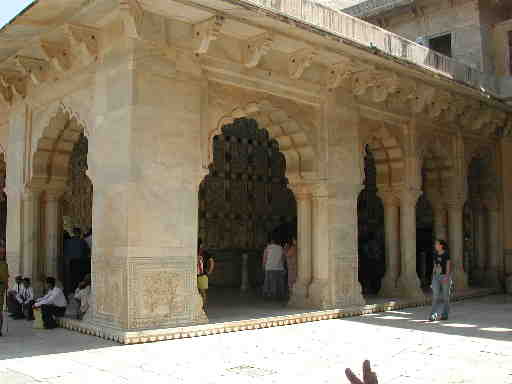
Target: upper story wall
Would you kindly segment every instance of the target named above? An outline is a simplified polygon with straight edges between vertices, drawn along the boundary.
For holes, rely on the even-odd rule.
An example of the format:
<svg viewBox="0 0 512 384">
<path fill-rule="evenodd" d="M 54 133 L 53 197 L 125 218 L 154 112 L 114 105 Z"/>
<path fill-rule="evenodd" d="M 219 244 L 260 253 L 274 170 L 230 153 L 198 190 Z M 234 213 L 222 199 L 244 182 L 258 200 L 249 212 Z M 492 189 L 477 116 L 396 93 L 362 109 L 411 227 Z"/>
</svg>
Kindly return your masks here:
<svg viewBox="0 0 512 384">
<path fill-rule="evenodd" d="M 504 71 L 509 59 L 508 36 L 505 40 L 503 31 L 508 29 L 501 26 L 504 21 L 512 18 L 512 4 L 502 2 L 498 4 L 492 3 L 487 0 L 454 0 L 449 2 L 433 0 L 420 0 L 411 5 L 396 6 L 386 11 L 379 12 L 368 17 L 368 21 L 382 26 L 389 30 L 414 41 L 419 41 L 428 46 L 436 45 L 431 40 L 449 34 L 447 38 L 452 57 L 456 60 L 472 66 L 484 72 L 510 75 Z"/>
</svg>

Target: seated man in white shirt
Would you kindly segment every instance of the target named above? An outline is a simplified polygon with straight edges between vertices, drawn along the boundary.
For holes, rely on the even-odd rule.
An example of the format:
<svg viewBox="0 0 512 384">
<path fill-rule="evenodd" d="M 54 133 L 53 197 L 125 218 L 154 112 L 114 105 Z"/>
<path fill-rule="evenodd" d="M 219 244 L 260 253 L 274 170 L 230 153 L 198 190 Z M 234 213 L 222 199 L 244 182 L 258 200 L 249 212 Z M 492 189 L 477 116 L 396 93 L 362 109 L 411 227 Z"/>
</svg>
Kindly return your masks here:
<svg viewBox="0 0 512 384">
<path fill-rule="evenodd" d="M 16 318 L 22 318 L 22 309 L 20 304 L 16 298 L 17 298 L 18 293 L 22 290 L 23 286 L 23 280 L 22 276 L 16 276 L 14 286 L 9 288 L 7 292 L 7 305 L 8 311 L 11 315 L 11 317 Z"/>
<path fill-rule="evenodd" d="M 33 289 L 31 286 L 31 282 L 29 278 L 23 278 L 23 286 L 17 294 L 16 299 L 21 306 L 23 315 L 21 316 L 26 318 L 25 319 L 30 321 L 34 319 L 33 316 L 33 312 L 32 307 L 34 303 L 34 294 Z"/>
<path fill-rule="evenodd" d="M 91 287 L 91 277 L 89 273 L 75 290 L 74 299 L 79 303 L 79 308 L 77 316 L 78 320 L 82 320 L 83 317 L 89 308 L 89 299 Z"/>
<path fill-rule="evenodd" d="M 40 308 L 42 312 L 42 316 L 44 327 L 47 329 L 52 329 L 58 327 L 55 318 L 64 316 L 66 310 L 67 302 L 62 289 L 56 287 L 56 280 L 52 277 L 47 277 L 46 282 L 48 289 L 48 293 L 44 297 L 37 299 L 34 305 L 34 308 Z"/>
<path fill-rule="evenodd" d="M 23 286 L 20 290 L 16 296 L 16 300 L 17 300 L 21 307 L 22 312 L 21 316 L 16 318 L 24 318 L 28 320 L 34 320 L 34 315 L 32 310 L 32 306 L 34 303 L 34 291 L 30 285 L 30 280 L 27 276 L 23 280 Z"/>
</svg>

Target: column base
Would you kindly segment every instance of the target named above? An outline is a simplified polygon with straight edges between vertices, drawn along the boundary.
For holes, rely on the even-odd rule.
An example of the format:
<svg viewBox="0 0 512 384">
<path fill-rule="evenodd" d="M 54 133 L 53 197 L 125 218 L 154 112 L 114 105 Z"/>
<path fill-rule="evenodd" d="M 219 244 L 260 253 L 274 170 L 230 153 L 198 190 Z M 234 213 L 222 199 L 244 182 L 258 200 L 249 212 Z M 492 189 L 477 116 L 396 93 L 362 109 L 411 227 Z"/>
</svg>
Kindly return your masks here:
<svg viewBox="0 0 512 384">
<path fill-rule="evenodd" d="M 425 299 L 425 295 L 421 288 L 420 282 L 418 277 L 415 275 L 413 276 L 400 276 L 397 283 L 399 293 L 400 297 L 423 300 Z"/>
<path fill-rule="evenodd" d="M 292 293 L 290 299 L 288 303 L 289 306 L 301 308 L 305 308 L 310 306 L 308 294 L 308 288 L 309 284 L 297 281 L 293 286 Z"/>
<path fill-rule="evenodd" d="M 362 288 L 360 283 L 356 279 L 356 281 L 352 283 L 351 289 L 347 291 L 342 289 L 340 295 L 336 290 L 335 301 L 335 307 L 340 308 L 358 306 L 366 305 L 366 301 L 362 293 Z"/>
<path fill-rule="evenodd" d="M 482 269 L 476 269 L 472 271 L 472 280 L 478 285 L 485 285 L 485 271 Z"/>
<path fill-rule="evenodd" d="M 332 298 L 331 297 L 329 287 L 328 280 L 316 280 L 311 283 L 309 290 L 309 297 L 310 305 L 315 308 L 322 309 L 328 309 L 333 308 Z"/>
<path fill-rule="evenodd" d="M 400 289 L 398 288 L 397 279 L 396 277 L 385 275 L 383 279 L 382 280 L 381 287 L 378 293 L 379 296 L 387 298 L 398 297 L 400 296 Z"/>
<path fill-rule="evenodd" d="M 454 273 L 453 278 L 456 291 L 459 291 L 469 289 L 468 278 L 465 272 L 461 271 Z"/>
<path fill-rule="evenodd" d="M 499 273 L 497 269 L 495 268 L 491 268 L 493 269 L 488 269 L 484 271 L 483 281 L 486 286 L 494 288 L 502 288 L 502 285 L 499 277 Z"/>
<path fill-rule="evenodd" d="M 506 279 L 506 293 L 508 294 L 512 294 L 512 275 Z"/>
</svg>

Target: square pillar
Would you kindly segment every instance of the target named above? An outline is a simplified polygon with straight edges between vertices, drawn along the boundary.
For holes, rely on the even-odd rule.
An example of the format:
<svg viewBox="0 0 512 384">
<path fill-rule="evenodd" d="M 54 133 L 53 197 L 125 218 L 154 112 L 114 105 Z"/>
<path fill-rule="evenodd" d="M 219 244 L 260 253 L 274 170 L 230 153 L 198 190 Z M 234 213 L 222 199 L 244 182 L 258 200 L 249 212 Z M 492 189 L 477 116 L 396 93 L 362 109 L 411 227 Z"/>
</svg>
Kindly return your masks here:
<svg viewBox="0 0 512 384">
<path fill-rule="evenodd" d="M 188 57 L 172 58 L 139 40 L 121 37 L 102 58 L 102 65 L 97 71 L 95 106 L 96 125 L 89 139 L 89 174 L 94 186 L 92 270 L 93 308 L 87 321 L 122 339 L 129 333 L 146 329 L 157 329 L 198 324 L 207 321 L 197 289 L 196 272 L 198 216 L 198 184 L 201 168 L 200 135 L 201 78 L 193 72 Z M 160 68 L 166 68 L 170 71 L 163 76 Z"/>
</svg>

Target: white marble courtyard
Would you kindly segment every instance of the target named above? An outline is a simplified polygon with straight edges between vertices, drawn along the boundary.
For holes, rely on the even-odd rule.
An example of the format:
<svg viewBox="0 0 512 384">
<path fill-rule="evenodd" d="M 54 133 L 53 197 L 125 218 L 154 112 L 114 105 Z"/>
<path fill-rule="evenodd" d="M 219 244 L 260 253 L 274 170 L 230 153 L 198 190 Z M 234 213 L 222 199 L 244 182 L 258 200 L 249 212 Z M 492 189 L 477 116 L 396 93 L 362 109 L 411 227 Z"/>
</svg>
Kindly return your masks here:
<svg viewBox="0 0 512 384">
<path fill-rule="evenodd" d="M 206 384 L 215 383 L 237 384 L 306 382 L 313 383 L 347 383 L 343 369 L 350 367 L 360 374 L 363 359 L 370 359 L 379 377 L 379 383 L 410 384 L 489 383 L 512 384 L 512 296 L 497 295 L 454 303 L 450 321 L 436 324 L 423 323 L 428 308 L 416 308 L 339 320 L 332 320 L 282 327 L 138 345 L 124 346 L 61 329 L 50 331 L 33 331 L 26 323 L 10 321 L 10 331 L 7 336 L 0 338 L 0 384 L 16 384 L 149 383 L 153 384 L 196 383 Z"/>
</svg>

